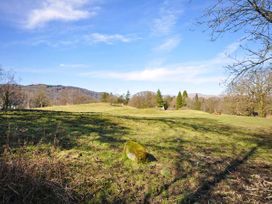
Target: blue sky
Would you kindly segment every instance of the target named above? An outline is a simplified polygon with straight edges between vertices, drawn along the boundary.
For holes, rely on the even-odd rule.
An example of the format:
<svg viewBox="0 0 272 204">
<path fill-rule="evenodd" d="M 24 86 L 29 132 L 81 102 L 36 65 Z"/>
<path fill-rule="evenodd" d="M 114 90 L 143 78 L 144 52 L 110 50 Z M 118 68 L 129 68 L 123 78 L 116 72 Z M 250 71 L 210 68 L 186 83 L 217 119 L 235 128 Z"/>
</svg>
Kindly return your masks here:
<svg viewBox="0 0 272 204">
<path fill-rule="evenodd" d="M 208 33 L 203 32 L 204 28 L 194 23 L 211 1 L 197 0 L 193 1 L 185 0 L 76 0 L 10 0 L 0 2 L 0 63 L 4 69 L 12 69 L 16 74 L 21 84 L 32 84 L 41 83 L 77 86 L 97 91 L 106 91 L 121 94 L 129 90 L 133 93 L 145 90 L 155 91 L 159 88 L 163 94 L 170 94 L 175 95 L 180 90 L 187 90 L 192 93 L 219 94 L 224 90 L 223 81 L 228 75 L 223 67 L 231 61 L 227 56 L 235 52 L 240 45 L 236 42 L 242 37 L 238 33 L 225 35 L 215 42 L 211 42 Z"/>
</svg>

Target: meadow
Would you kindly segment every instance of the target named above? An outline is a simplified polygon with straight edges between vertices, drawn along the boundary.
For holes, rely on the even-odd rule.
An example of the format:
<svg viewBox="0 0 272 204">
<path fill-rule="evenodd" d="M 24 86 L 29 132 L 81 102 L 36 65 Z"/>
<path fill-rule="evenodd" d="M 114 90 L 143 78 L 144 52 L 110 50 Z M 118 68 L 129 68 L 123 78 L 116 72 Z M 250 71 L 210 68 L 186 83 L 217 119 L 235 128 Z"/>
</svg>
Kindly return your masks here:
<svg viewBox="0 0 272 204">
<path fill-rule="evenodd" d="M 4 203 L 92 203 L 272 203 L 272 119 L 224 115 L 217 115 L 191 110 L 178 110 L 140 109 L 124 106 L 113 106 L 103 103 L 92 104 L 48 107 L 42 109 L 0 112 L 1 161 L 0 172 L 0 200 Z M 146 147 L 149 153 L 154 156 L 155 161 L 140 163 L 134 162 L 125 157 L 123 153 L 124 143 L 130 140 L 138 142 Z"/>
</svg>

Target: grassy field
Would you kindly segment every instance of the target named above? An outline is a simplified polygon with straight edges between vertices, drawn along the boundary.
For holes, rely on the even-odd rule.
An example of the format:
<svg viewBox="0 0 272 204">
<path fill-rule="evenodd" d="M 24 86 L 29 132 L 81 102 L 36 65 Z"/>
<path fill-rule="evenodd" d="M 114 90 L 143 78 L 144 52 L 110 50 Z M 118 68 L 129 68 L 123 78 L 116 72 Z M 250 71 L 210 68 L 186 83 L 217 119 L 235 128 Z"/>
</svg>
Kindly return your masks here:
<svg viewBox="0 0 272 204">
<path fill-rule="evenodd" d="M 39 110 L 0 112 L 1 159 L 0 178 L 0 200 L 6 203 L 49 203 L 112 203 L 250 203 L 272 203 L 272 120 L 259 118 L 222 115 L 215 115 L 191 110 L 165 111 L 154 109 L 137 109 L 129 107 L 113 106 L 107 104 L 100 103 L 83 105 L 50 107 Z M 127 159 L 123 153 L 124 143 L 129 140 L 136 141 L 144 145 L 157 161 L 142 163 L 136 163 Z"/>
</svg>

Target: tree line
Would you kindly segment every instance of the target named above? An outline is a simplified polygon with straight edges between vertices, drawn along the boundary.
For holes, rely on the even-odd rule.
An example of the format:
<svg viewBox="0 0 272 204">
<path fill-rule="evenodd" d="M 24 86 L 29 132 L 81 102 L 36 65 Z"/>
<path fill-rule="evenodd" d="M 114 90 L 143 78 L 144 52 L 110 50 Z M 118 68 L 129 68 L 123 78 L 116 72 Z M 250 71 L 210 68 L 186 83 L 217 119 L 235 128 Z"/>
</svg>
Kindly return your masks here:
<svg viewBox="0 0 272 204">
<path fill-rule="evenodd" d="M 255 70 L 247 73 L 242 77 L 228 84 L 226 91 L 222 96 L 206 97 L 201 97 L 197 94 L 193 97 L 189 98 L 186 90 L 182 92 L 178 92 L 177 96 L 172 96 L 166 95 L 164 97 L 159 89 L 156 93 L 148 91 L 138 93 L 132 96 L 128 104 L 138 108 L 147 108 L 156 107 L 164 109 L 188 109 L 199 110 L 216 114 L 222 114 L 222 113 L 235 115 L 252 116 L 257 116 L 264 117 L 272 115 L 272 71 L 268 69 L 264 70 Z"/>
<path fill-rule="evenodd" d="M 224 95 L 215 97 L 201 97 L 197 94 L 193 97 L 189 97 L 187 92 L 185 89 L 183 92 L 179 91 L 176 96 L 163 95 L 159 89 L 156 93 L 149 91 L 140 92 L 132 96 L 128 90 L 127 93 L 118 96 L 107 92 L 101 93 L 100 99 L 95 99 L 85 95 L 81 92 L 77 90 L 72 90 L 64 89 L 57 94 L 53 93 L 51 97 L 46 88 L 46 85 L 41 86 L 33 92 L 25 92 L 16 82 L 14 73 L 5 71 L 0 68 L 0 106 L 2 110 L 21 108 L 21 109 L 28 108 L 44 107 L 51 105 L 57 105 L 80 104 L 94 102 L 107 102 L 113 105 L 116 104 L 128 105 L 138 108 L 152 108 L 156 107 L 163 110 L 172 109 L 188 109 L 199 110 L 211 113 L 218 114 L 224 113 L 228 114 L 250 116 L 257 116 L 264 117 L 268 115 L 272 115 L 272 72 L 269 70 L 256 70 L 248 73 L 241 78 L 229 84 L 228 85 Z"/>
<path fill-rule="evenodd" d="M 268 70 L 257 70 L 248 73 L 243 77 L 229 84 L 225 93 L 223 96 L 211 97 L 201 97 L 197 94 L 193 97 L 189 97 L 187 92 L 185 89 L 183 92 L 179 91 L 176 96 L 163 95 L 159 89 L 156 93 L 149 91 L 140 92 L 131 96 L 130 92 L 118 96 L 107 92 L 101 93 L 100 99 L 94 99 L 87 96 L 76 90 L 63 89 L 57 96 L 51 96 L 50 97 L 45 85 L 41 86 L 33 92 L 25 92 L 16 82 L 14 74 L 10 72 L 5 72 L 1 68 L 0 73 L 1 84 L 0 87 L 0 106 L 2 110 L 21 108 L 20 109 L 42 107 L 53 105 L 57 105 L 80 104 L 94 102 L 107 102 L 113 105 L 116 104 L 128 105 L 138 108 L 152 108 L 156 107 L 163 110 L 172 109 L 188 109 L 199 110 L 211 113 L 218 114 L 224 113 L 227 114 L 251 116 L 257 116 L 264 117 L 268 115 L 272 115 L 272 72 Z"/>
<path fill-rule="evenodd" d="M 173 110 L 186 109 L 192 109 L 199 110 L 201 109 L 201 105 L 200 100 L 197 93 L 196 95 L 195 93 L 195 97 L 191 99 L 188 95 L 187 91 L 185 89 L 181 94 L 181 91 L 178 92 L 177 96 L 163 95 L 162 94 L 160 90 L 158 89 L 157 93 L 152 92 L 150 91 L 146 91 L 140 92 L 132 96 L 130 100 L 129 101 L 128 105 L 138 108 L 153 108 L 157 107 L 157 108 L 165 110 L 169 109 Z"/>
</svg>

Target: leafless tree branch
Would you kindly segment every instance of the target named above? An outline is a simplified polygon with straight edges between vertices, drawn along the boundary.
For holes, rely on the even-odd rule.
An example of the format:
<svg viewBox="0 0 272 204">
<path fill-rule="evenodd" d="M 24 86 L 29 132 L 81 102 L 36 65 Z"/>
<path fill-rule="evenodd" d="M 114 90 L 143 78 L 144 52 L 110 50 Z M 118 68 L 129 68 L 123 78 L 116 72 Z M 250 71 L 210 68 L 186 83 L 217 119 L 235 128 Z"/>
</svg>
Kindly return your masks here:
<svg viewBox="0 0 272 204">
<path fill-rule="evenodd" d="M 271 69 L 272 65 L 272 37 L 271 33 L 272 17 L 272 4 L 271 0 L 217 0 L 211 7 L 206 10 L 199 23 L 207 25 L 207 30 L 210 32 L 212 40 L 216 40 L 224 34 L 228 32 L 234 32 L 243 31 L 245 35 L 242 42 L 247 46 L 240 46 L 244 52 L 245 56 L 244 58 L 235 58 L 233 64 L 229 64 L 227 68 L 230 72 L 232 80 L 235 80 L 242 76 L 249 71 L 265 69 Z"/>
</svg>

